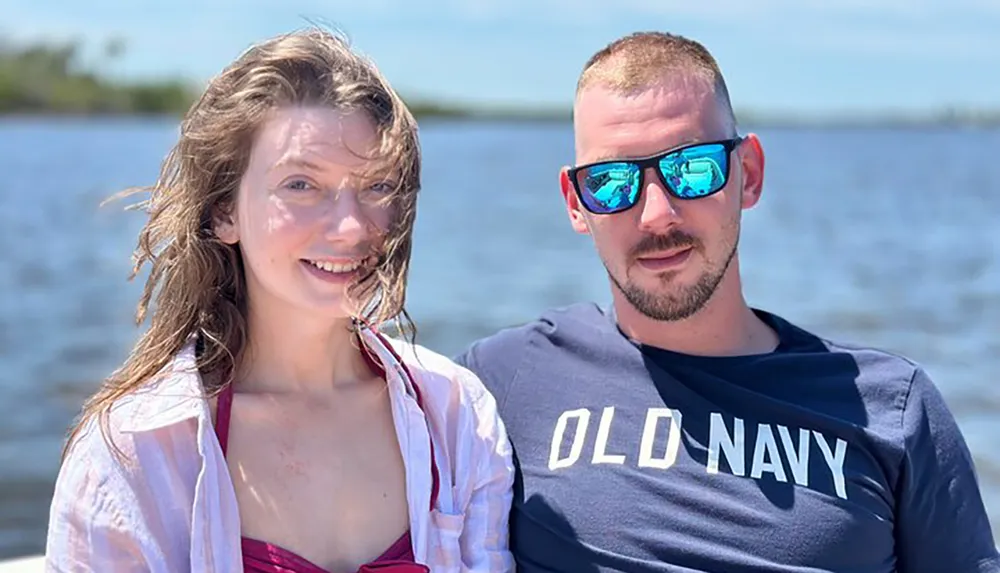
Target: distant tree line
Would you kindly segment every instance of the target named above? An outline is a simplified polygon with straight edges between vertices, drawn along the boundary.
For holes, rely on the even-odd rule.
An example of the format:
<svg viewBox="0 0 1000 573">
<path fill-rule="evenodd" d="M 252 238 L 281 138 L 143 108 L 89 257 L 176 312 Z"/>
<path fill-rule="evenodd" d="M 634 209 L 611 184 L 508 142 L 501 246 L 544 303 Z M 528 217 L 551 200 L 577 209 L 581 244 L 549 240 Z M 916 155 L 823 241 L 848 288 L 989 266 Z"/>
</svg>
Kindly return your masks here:
<svg viewBox="0 0 1000 573">
<path fill-rule="evenodd" d="M 115 80 L 83 63 L 81 45 L 75 41 L 59 44 L 36 43 L 18 46 L 0 40 L 0 114 L 101 115 L 183 114 L 197 97 L 200 87 L 181 79 L 134 81 Z M 422 117 L 520 117 L 533 120 L 568 118 L 568 111 L 477 110 L 455 105 L 407 99 L 414 115 Z M 119 58 L 125 51 L 125 44 L 117 39 L 105 44 L 102 54 L 102 63 L 108 64 Z"/>
<path fill-rule="evenodd" d="M 0 43 L 0 113 L 33 114 L 151 114 L 180 113 L 188 107 L 195 96 L 195 87 L 181 80 L 135 82 L 115 81 L 86 68 L 81 61 L 81 52 L 79 43 L 72 42 L 57 45 L 37 43 L 22 46 Z M 106 43 L 103 55 L 108 62 L 118 57 L 124 52 L 124 44 L 118 40 Z"/>
<path fill-rule="evenodd" d="M 84 64 L 81 59 L 81 46 L 76 42 L 57 44 L 39 42 L 18 46 L 0 39 L 0 114 L 144 115 L 183 114 L 197 96 L 201 88 L 183 79 L 129 81 L 111 78 Z M 937 113 L 916 116 L 896 115 L 891 111 L 859 117 L 844 116 L 825 118 L 792 117 L 786 114 L 760 114 L 737 109 L 738 122 L 748 127 L 852 127 L 877 125 L 901 127 L 919 127 L 929 125 L 1000 125 L 1000 111 L 962 110 L 945 109 Z M 517 107 L 495 108 L 474 107 L 406 98 L 413 113 L 420 118 L 453 118 L 543 121 L 565 121 L 571 118 L 570 110 L 558 108 L 526 109 Z M 121 57 L 125 50 L 124 42 L 112 39 L 106 43 L 101 54 L 103 63 L 108 64 Z"/>
</svg>

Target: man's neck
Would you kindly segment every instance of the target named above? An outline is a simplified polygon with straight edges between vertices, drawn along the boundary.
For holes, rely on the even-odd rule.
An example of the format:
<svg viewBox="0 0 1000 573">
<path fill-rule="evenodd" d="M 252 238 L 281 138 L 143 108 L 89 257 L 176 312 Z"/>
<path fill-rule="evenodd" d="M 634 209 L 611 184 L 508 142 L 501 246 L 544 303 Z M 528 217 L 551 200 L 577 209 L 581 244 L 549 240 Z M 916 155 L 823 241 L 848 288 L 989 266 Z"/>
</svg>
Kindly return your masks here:
<svg viewBox="0 0 1000 573">
<path fill-rule="evenodd" d="M 643 344 L 685 354 L 705 356 L 737 356 L 769 353 L 775 349 L 779 341 L 777 333 L 760 318 L 747 304 L 742 294 L 738 277 L 726 277 L 708 303 L 692 316 L 678 321 L 662 321 L 651 318 L 639 312 L 616 287 L 612 287 L 616 318 L 619 328 L 630 338 Z"/>
</svg>

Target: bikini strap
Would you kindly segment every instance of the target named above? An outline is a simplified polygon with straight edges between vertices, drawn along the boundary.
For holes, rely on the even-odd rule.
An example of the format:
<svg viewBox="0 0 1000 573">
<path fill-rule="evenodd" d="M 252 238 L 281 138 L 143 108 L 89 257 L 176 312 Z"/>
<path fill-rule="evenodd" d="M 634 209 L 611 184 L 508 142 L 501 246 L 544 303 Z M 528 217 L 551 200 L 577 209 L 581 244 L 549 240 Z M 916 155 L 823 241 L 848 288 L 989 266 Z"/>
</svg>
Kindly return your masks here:
<svg viewBox="0 0 1000 573">
<path fill-rule="evenodd" d="M 234 390 L 232 383 L 227 383 L 218 395 L 215 427 L 215 431 L 224 456 L 226 455 L 228 442 L 231 413 Z"/>
<path fill-rule="evenodd" d="M 228 441 L 233 397 L 234 391 L 232 383 L 227 383 L 218 395 L 215 427 L 215 431 L 224 456 L 226 456 Z M 372 330 L 383 346 L 401 366 L 405 376 L 409 378 L 410 385 L 413 389 L 418 407 L 424 412 L 424 406 L 421 393 L 412 372 L 381 334 L 376 331 Z M 430 507 L 433 510 L 439 496 L 440 484 L 439 470 L 435 458 L 433 439 L 429 439 L 432 486 Z M 362 354 L 370 366 L 387 378 L 385 369 L 371 352 L 361 339 Z M 430 428 L 428 434 L 430 438 Z"/>
<path fill-rule="evenodd" d="M 432 480 L 432 487 L 430 508 L 433 511 L 439 495 L 440 485 L 440 479 L 439 472 L 435 457 L 433 439 L 429 439 Z M 423 406 L 422 397 L 419 389 L 414 381 L 412 385 L 414 390 L 416 400 L 422 411 L 425 411 Z M 406 365 L 400 361 L 404 370 L 412 381 L 413 377 Z M 428 427 L 428 433 L 430 437 L 430 430 Z"/>
<path fill-rule="evenodd" d="M 407 365 L 400 356 L 380 332 L 373 327 L 368 326 L 369 330 L 402 368 L 402 374 L 408 378 L 409 385 L 413 390 L 415 401 L 422 412 L 426 413 L 421 393 L 415 378 Z M 430 508 L 433 511 L 438 499 L 440 487 L 440 477 L 434 451 L 434 442 L 430 435 L 430 428 L 428 428 L 432 485 Z M 376 355 L 367 345 L 359 333 L 358 338 L 362 349 L 362 353 L 369 366 L 382 374 L 387 380 L 388 376 L 384 367 L 378 360 Z"/>
</svg>

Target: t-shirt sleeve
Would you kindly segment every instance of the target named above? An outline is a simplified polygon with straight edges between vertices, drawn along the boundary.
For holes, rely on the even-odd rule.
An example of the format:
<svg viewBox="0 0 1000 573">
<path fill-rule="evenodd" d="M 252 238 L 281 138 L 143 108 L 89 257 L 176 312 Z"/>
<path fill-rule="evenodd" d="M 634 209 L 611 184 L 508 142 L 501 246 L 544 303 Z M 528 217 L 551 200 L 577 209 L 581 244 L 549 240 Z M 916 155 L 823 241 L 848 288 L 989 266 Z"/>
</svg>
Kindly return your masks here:
<svg viewBox="0 0 1000 573">
<path fill-rule="evenodd" d="M 489 337 L 475 341 L 461 353 L 453 358 L 456 363 L 475 373 L 497 401 L 498 409 L 503 412 L 508 391 L 515 382 L 526 349 L 528 334 L 523 328 L 503 330 Z"/>
<path fill-rule="evenodd" d="M 920 573 L 936 571 L 948 571 L 976 573 L 1000 573 L 1000 560 L 980 491 L 972 457 L 962 434 L 942 396 L 924 370 L 918 368 L 913 376 L 902 418 L 905 446 L 898 489 L 897 534 L 899 569 L 900 573 Z"/>
</svg>

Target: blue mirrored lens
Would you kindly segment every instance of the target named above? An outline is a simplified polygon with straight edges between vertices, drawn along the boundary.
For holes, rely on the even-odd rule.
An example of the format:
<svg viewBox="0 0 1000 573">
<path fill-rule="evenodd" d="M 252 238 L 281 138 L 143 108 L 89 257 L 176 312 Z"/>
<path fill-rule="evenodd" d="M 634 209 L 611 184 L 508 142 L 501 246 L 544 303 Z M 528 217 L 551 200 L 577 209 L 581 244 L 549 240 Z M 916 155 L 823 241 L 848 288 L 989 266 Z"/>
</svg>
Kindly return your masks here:
<svg viewBox="0 0 1000 573">
<path fill-rule="evenodd" d="M 709 195 L 719 190 L 725 185 L 728 172 L 728 152 L 723 144 L 708 144 L 693 147 L 668 155 L 660 160 L 659 167 L 667 183 L 678 196 L 684 198 L 697 198 Z"/>
<path fill-rule="evenodd" d="M 607 213 L 622 210 L 633 205 L 637 199 L 639 192 L 640 171 L 636 165 L 625 162 L 604 164 L 585 169 L 577 174 L 578 181 L 583 201 L 588 209 L 600 213 Z"/>
</svg>

